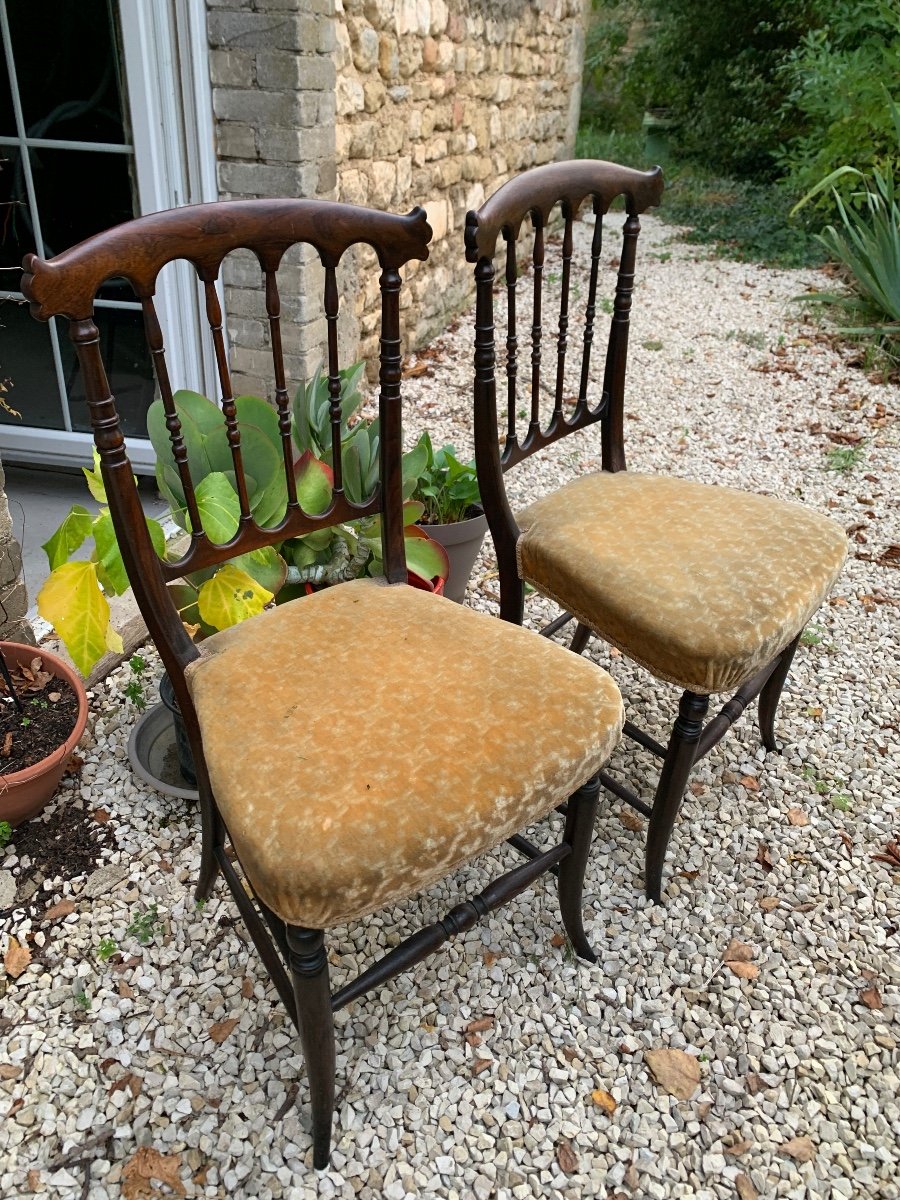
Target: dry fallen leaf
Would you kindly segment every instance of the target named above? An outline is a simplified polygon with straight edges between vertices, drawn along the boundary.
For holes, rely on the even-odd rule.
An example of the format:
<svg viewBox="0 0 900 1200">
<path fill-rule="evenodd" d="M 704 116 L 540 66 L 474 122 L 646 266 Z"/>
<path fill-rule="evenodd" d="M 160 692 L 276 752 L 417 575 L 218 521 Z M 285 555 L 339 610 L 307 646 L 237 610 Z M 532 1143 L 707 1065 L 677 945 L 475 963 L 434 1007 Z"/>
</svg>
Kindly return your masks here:
<svg viewBox="0 0 900 1200">
<path fill-rule="evenodd" d="M 743 1139 L 730 1145 L 723 1147 L 723 1153 L 728 1156 L 736 1157 L 741 1156 L 747 1152 L 752 1146 L 753 1143 L 745 1139 Z"/>
<path fill-rule="evenodd" d="M 12 731 L 9 731 L 5 734 L 2 749 L 0 749 L 0 756 L 5 757 L 10 757 L 12 752 L 14 738 Z"/>
<path fill-rule="evenodd" d="M 0 1063 L 0 1079 L 5 1080 L 9 1080 L 18 1078 L 22 1072 L 21 1066 L 17 1066 L 9 1063 Z"/>
<path fill-rule="evenodd" d="M 11 936 L 4 958 L 4 966 L 7 973 L 11 978 L 16 979 L 25 971 L 32 959 L 31 952 L 26 946 L 21 945 L 15 937 Z"/>
<path fill-rule="evenodd" d="M 735 1177 L 735 1185 L 739 1200 L 757 1200 L 758 1194 L 751 1180 L 747 1175 L 742 1173 Z"/>
<path fill-rule="evenodd" d="M 760 908 L 766 912 L 770 912 L 777 908 L 780 904 L 780 898 L 773 896 L 767 896 L 760 899 L 759 904 Z"/>
<path fill-rule="evenodd" d="M 871 1010 L 882 1010 L 884 1005 L 877 987 L 872 986 L 860 991 L 859 996 L 860 1001 L 864 1004 Z"/>
<path fill-rule="evenodd" d="M 124 980 L 120 980 L 118 986 L 118 995 L 123 998 L 133 999 L 135 994 L 133 988 Z"/>
<path fill-rule="evenodd" d="M 567 941 L 566 935 L 558 932 L 551 937 L 551 945 L 555 948 L 559 948 L 565 945 Z"/>
<path fill-rule="evenodd" d="M 759 968 L 753 963 L 741 961 L 727 961 L 725 964 L 734 974 L 743 979 L 750 980 L 756 979 L 759 974 Z"/>
<path fill-rule="evenodd" d="M 132 1156 L 125 1165 L 122 1172 L 123 1185 L 122 1190 L 124 1200 L 147 1200 L 160 1195 L 159 1190 L 151 1185 L 150 1180 L 156 1180 L 171 1188 L 176 1195 L 184 1197 L 187 1193 L 180 1180 L 181 1154 L 163 1155 L 152 1147 L 142 1146 Z"/>
<path fill-rule="evenodd" d="M 230 1018 L 214 1023 L 209 1030 L 209 1036 L 215 1043 L 220 1044 L 224 1042 L 239 1023 L 239 1018 Z"/>
<path fill-rule="evenodd" d="M 814 1159 L 817 1150 L 808 1136 L 804 1135 L 792 1139 L 784 1143 L 780 1147 L 781 1152 L 791 1157 L 798 1162 L 808 1162 Z"/>
<path fill-rule="evenodd" d="M 110 815 L 109 811 L 102 808 L 99 808 L 93 811 L 93 819 L 97 822 L 103 824 L 107 823 L 110 819 Z"/>
<path fill-rule="evenodd" d="M 626 808 L 619 813 L 619 819 L 622 825 L 631 832 L 639 832 L 643 830 L 644 823 L 641 817 L 630 809 Z"/>
<path fill-rule="evenodd" d="M 751 1072 L 746 1077 L 746 1082 L 747 1090 L 750 1095 L 754 1096 L 760 1091 L 764 1089 L 766 1085 L 762 1079 L 757 1073 Z"/>
<path fill-rule="evenodd" d="M 767 873 L 773 870 L 773 864 L 770 856 L 768 844 L 764 842 L 759 842 L 756 858 L 756 863 L 760 865 L 763 869 Z"/>
<path fill-rule="evenodd" d="M 806 811 L 798 807 L 794 807 L 789 810 L 787 816 L 789 824 L 793 826 L 802 827 L 809 825 L 809 817 Z"/>
<path fill-rule="evenodd" d="M 248 977 L 243 977 L 241 985 L 241 994 L 244 999 L 251 999 L 254 993 L 254 988 L 253 981 Z"/>
<path fill-rule="evenodd" d="M 704 1102 L 697 1104 L 696 1113 L 698 1120 L 704 1120 L 709 1114 L 712 1108 L 711 1102 Z"/>
<path fill-rule="evenodd" d="M 474 1077 L 492 1066 L 492 1059 L 474 1059 L 472 1065 L 472 1073 Z"/>
<path fill-rule="evenodd" d="M 700 1065 L 697 1058 L 677 1049 L 659 1049 L 644 1052 L 644 1060 L 657 1083 L 664 1091 L 682 1100 L 688 1100 L 694 1095 L 699 1085 L 700 1077 Z"/>
<path fill-rule="evenodd" d="M 758 791 L 760 786 L 758 780 L 754 777 L 748 775 L 740 778 L 739 783 L 747 789 L 753 791 Z"/>
<path fill-rule="evenodd" d="M 695 796 L 700 797 L 706 794 L 708 789 L 706 785 L 698 781 L 694 781 L 689 784 L 691 793 Z"/>
<path fill-rule="evenodd" d="M 561 1139 L 557 1146 L 557 1160 L 561 1169 L 565 1174 L 570 1175 L 575 1174 L 579 1169 L 579 1161 L 569 1141 L 565 1139 Z"/>
<path fill-rule="evenodd" d="M 43 1188 L 43 1184 L 42 1175 L 40 1171 L 36 1169 L 30 1169 L 27 1173 L 27 1184 L 29 1188 L 33 1193 L 37 1192 Z"/>
<path fill-rule="evenodd" d="M 609 1115 L 611 1115 L 615 1112 L 617 1105 L 616 1100 L 606 1091 L 602 1089 L 594 1089 L 591 1094 L 592 1102 Z"/>
<path fill-rule="evenodd" d="M 734 962 L 750 962 L 756 955 L 756 951 L 754 947 L 736 939 L 732 939 L 722 956 L 723 960 L 727 963 Z"/>
<path fill-rule="evenodd" d="M 63 899 L 45 910 L 42 916 L 43 923 L 61 919 L 75 911 L 75 905 L 73 901 L 68 899 Z"/>
<path fill-rule="evenodd" d="M 492 1029 L 494 1025 L 494 1018 L 490 1017 L 484 1017 L 469 1022 L 465 1028 L 465 1033 L 481 1033 Z"/>
</svg>

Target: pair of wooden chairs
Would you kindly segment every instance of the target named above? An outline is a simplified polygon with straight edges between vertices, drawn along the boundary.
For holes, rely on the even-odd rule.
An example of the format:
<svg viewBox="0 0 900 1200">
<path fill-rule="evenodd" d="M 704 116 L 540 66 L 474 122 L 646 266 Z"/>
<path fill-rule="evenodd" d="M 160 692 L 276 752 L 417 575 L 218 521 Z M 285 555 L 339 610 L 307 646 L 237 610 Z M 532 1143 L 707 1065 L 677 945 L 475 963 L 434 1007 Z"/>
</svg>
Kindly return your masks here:
<svg viewBox="0 0 900 1200">
<path fill-rule="evenodd" d="M 773 713 L 796 638 L 839 569 L 841 554 L 831 526 L 789 504 L 623 471 L 622 412 L 626 348 L 638 214 L 660 198 L 661 178 L 608 164 L 583 162 L 540 168 L 512 181 L 467 220 L 466 249 L 476 268 L 476 447 L 483 497 L 499 555 L 503 621 L 406 585 L 401 487 L 401 268 L 426 256 L 430 232 L 421 209 L 401 217 L 338 204 L 301 200 L 229 202 L 157 213 L 109 230 L 48 261 L 27 257 L 23 288 L 37 318 L 66 317 L 81 367 L 116 536 L 138 604 L 173 684 L 193 748 L 204 832 L 197 898 L 206 899 L 221 871 L 300 1036 L 310 1083 L 315 1167 L 328 1162 L 335 1084 L 334 1012 L 416 962 L 548 872 L 556 873 L 563 924 L 577 954 L 594 959 L 582 922 L 582 889 L 601 783 L 624 791 L 602 773 L 624 722 L 621 695 L 608 675 L 586 659 L 521 627 L 525 579 L 562 604 L 577 626 L 571 649 L 582 650 L 592 632 L 609 639 L 663 678 L 676 678 L 687 689 L 668 749 L 650 823 L 648 891 L 658 897 L 663 852 L 691 763 L 753 694 L 760 693 L 764 741 L 771 746 Z M 384 578 L 358 580 L 280 605 L 195 646 L 169 597 L 168 582 L 302 533 L 380 513 Z M 97 290 L 110 278 L 127 279 L 140 301 L 192 534 L 178 563 L 160 561 L 148 536 L 92 314 Z M 226 545 L 214 543 L 204 528 L 153 299 L 160 269 L 177 258 L 193 263 L 205 292 L 240 515 L 238 530 Z M 226 256 L 240 247 L 254 251 L 263 275 L 287 501 L 278 524 L 261 526 L 253 516 L 215 282 Z M 325 512 L 308 514 L 298 502 L 281 336 L 277 270 L 286 252 L 298 242 L 313 245 L 322 260 L 335 486 Z M 365 504 L 352 504 L 342 490 L 337 266 L 350 245 L 371 245 L 381 267 L 380 484 Z M 324 931 L 413 895 L 503 840 L 514 844 L 526 861 L 415 934 L 332 995 Z M 504 471 L 548 443 L 597 421 L 602 422 L 603 472 L 577 480 L 513 517 L 504 488 Z M 599 289 L 602 217 L 618 195 L 628 209 L 601 397 L 591 405 L 586 393 Z M 545 229 L 555 206 L 561 206 L 563 266 L 554 404 L 547 424 L 540 414 L 541 295 Z M 577 404 L 564 411 L 573 224 L 586 202 L 595 217 Z M 534 230 L 531 399 L 527 433 L 515 434 L 517 238 L 529 219 Z M 498 446 L 493 325 L 495 258 L 506 247 L 508 421 L 503 451 Z M 558 807 L 566 815 L 562 840 L 541 850 L 521 832 Z M 727 683 L 741 684 L 737 700 L 700 735 L 705 696 Z M 740 560 L 758 554 L 750 589 L 731 578 Z M 453 686 L 433 678 L 448 663 Z"/>
</svg>

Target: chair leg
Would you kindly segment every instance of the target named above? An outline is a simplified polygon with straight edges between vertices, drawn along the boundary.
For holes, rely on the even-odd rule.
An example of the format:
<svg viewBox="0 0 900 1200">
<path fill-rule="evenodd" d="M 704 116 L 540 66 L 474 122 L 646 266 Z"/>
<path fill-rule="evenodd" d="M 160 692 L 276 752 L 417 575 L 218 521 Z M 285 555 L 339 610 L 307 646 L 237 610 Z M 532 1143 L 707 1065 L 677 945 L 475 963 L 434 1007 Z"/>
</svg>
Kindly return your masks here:
<svg viewBox="0 0 900 1200">
<path fill-rule="evenodd" d="M 575 952 L 581 957 L 591 962 L 598 960 L 586 936 L 583 926 L 582 899 L 584 878 L 592 841 L 600 790 L 600 779 L 596 775 L 575 792 L 568 801 L 564 841 L 572 847 L 572 852 L 560 862 L 558 878 L 558 893 L 563 924 Z"/>
<path fill-rule="evenodd" d="M 759 724 L 762 743 L 767 751 L 781 751 L 776 739 L 774 727 L 775 717 L 782 690 L 801 636 L 802 632 L 782 651 L 778 665 L 767 681 L 759 696 L 758 705 Z"/>
<path fill-rule="evenodd" d="M 679 713 L 673 728 L 656 791 L 648 828 L 645 868 L 645 889 L 647 898 L 657 903 L 661 900 L 662 877 L 667 849 L 673 827 L 696 754 L 698 742 L 709 703 L 709 696 L 684 691 L 679 706 Z"/>
<path fill-rule="evenodd" d="M 568 648 L 573 652 L 580 655 L 584 650 L 593 634 L 593 630 L 579 622 L 573 635 L 570 644 Z"/>
<path fill-rule="evenodd" d="M 195 900 L 204 901 L 209 899 L 219 873 L 219 865 L 217 853 L 224 846 L 225 832 L 222 820 L 212 801 L 201 793 L 202 834 L 200 871 L 195 891 Z"/>
<path fill-rule="evenodd" d="M 323 932 L 294 926 L 285 926 L 300 1036 L 310 1086 L 314 1167 L 318 1170 L 325 1170 L 329 1164 L 335 1093 L 335 1047 L 333 1017 L 328 968 Z"/>
</svg>

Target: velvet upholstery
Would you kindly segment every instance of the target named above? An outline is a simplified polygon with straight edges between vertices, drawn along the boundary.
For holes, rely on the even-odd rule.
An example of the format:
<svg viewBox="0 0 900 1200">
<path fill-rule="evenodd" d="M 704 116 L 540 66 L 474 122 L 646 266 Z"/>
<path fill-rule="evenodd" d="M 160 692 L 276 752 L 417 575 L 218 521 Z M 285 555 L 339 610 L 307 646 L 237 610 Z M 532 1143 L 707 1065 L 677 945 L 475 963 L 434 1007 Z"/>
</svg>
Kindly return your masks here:
<svg viewBox="0 0 900 1200">
<path fill-rule="evenodd" d="M 608 674 L 540 636 L 412 587 L 359 579 L 288 603 L 211 637 L 187 672 L 214 795 L 252 889 L 278 916 L 290 923 L 322 930 L 413 894 L 560 804 L 601 767 L 618 741 L 623 718 L 621 696 Z"/>
<path fill-rule="evenodd" d="M 583 476 L 528 506 L 516 518 L 522 532 L 516 548 L 520 576 L 655 675 L 699 694 L 734 690 L 774 658 L 799 633 L 830 591 L 847 556 L 847 540 L 840 526 L 800 505 L 724 487 L 624 471 Z"/>
</svg>

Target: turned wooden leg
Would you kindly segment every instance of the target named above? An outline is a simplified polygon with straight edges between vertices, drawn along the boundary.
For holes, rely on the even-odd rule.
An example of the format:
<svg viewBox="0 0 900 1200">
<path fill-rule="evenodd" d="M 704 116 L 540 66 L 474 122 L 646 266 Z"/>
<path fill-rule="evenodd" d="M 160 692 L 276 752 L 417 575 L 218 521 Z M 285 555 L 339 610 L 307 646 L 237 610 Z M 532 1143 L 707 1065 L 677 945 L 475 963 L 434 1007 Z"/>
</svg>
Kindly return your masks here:
<svg viewBox="0 0 900 1200">
<path fill-rule="evenodd" d="M 587 645 L 592 635 L 592 630 L 579 622 L 573 635 L 569 647 L 572 652 L 580 655 Z"/>
<path fill-rule="evenodd" d="M 600 790 L 600 778 L 596 776 L 589 780 L 570 797 L 567 808 L 564 841 L 572 847 L 572 852 L 560 862 L 558 880 L 558 893 L 563 924 L 574 949 L 579 956 L 592 962 L 596 962 L 596 956 L 586 936 L 583 926 L 582 901 L 584 877 L 592 841 Z"/>
<path fill-rule="evenodd" d="M 684 691 L 657 786 L 648 828 L 645 869 L 645 890 L 648 898 L 658 903 L 661 898 L 662 877 L 667 847 L 697 750 L 697 745 L 709 705 L 709 696 Z"/>
<path fill-rule="evenodd" d="M 778 665 L 767 681 L 759 696 L 758 703 L 759 724 L 762 743 L 767 751 L 780 751 L 775 735 L 774 726 L 776 713 L 783 687 L 801 636 L 798 634 L 794 641 L 782 651 Z"/>
<path fill-rule="evenodd" d="M 204 901 L 209 899 L 219 872 L 218 852 L 224 847 L 225 831 L 223 822 L 213 802 L 201 786 L 200 793 L 200 802 L 202 825 L 201 859 L 198 880 L 195 890 L 195 900 Z"/>
<path fill-rule="evenodd" d="M 329 1163 L 335 1092 L 335 1051 L 333 1017 L 328 969 L 323 932 L 300 927 L 286 926 L 286 934 L 300 1037 L 310 1086 L 314 1167 L 320 1170 L 326 1169 Z"/>
</svg>

